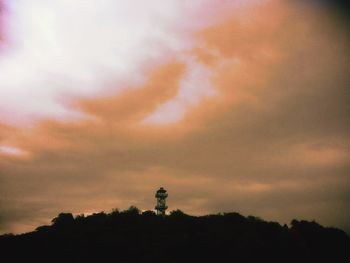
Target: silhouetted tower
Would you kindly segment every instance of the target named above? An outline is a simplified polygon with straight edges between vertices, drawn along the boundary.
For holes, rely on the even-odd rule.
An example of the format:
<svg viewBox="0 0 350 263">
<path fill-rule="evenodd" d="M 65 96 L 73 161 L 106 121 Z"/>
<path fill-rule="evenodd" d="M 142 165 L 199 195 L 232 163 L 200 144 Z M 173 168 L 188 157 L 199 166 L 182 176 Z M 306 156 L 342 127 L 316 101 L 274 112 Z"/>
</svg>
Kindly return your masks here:
<svg viewBox="0 0 350 263">
<path fill-rule="evenodd" d="M 168 207 L 166 205 L 166 199 L 168 196 L 167 192 L 163 187 L 159 187 L 161 188 L 156 192 L 155 196 L 157 199 L 157 206 L 156 204 L 155 208 L 157 211 L 157 215 L 160 215 L 165 216 L 165 212 Z"/>
</svg>

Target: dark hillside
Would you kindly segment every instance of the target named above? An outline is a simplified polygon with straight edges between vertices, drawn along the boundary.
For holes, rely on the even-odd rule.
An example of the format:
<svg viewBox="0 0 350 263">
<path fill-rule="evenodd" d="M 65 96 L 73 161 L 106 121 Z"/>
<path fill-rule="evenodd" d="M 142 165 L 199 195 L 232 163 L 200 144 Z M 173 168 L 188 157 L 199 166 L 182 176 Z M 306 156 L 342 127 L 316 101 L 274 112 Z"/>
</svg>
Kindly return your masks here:
<svg viewBox="0 0 350 263">
<path fill-rule="evenodd" d="M 252 216 L 244 217 L 237 213 L 229 213 L 196 217 L 187 215 L 178 210 L 165 217 L 156 216 L 152 211 L 146 211 L 141 214 L 137 208 L 133 207 L 123 212 L 115 211 L 109 214 L 99 213 L 85 217 L 81 216 L 74 217 L 68 213 L 62 213 L 52 221 L 52 225 L 38 227 L 34 232 L 18 235 L 4 235 L 0 237 L 1 262 L 159 262 L 163 260 L 167 262 L 266 262 L 349 262 L 346 257 L 349 257 L 350 247 L 350 238 L 343 231 L 333 228 L 326 228 L 314 222 L 292 220 L 290 228 L 274 222 L 267 222 Z"/>
</svg>

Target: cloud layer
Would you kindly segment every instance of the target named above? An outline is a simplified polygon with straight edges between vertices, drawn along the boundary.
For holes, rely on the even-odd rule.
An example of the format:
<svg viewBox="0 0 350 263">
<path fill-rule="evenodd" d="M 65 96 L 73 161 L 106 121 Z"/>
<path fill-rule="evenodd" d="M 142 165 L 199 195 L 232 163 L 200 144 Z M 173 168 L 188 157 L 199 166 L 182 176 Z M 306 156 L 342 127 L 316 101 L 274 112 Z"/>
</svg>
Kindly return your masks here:
<svg viewBox="0 0 350 263">
<path fill-rule="evenodd" d="M 199 2 L 189 7 L 170 1 L 155 2 L 144 7 L 145 13 L 140 14 L 127 4 L 117 11 L 127 15 L 126 9 L 132 9 L 132 16 L 114 18 L 116 10 L 103 7 L 103 2 L 97 6 L 90 4 L 76 28 L 62 29 L 62 41 L 79 41 L 89 35 L 91 42 L 62 56 L 50 57 L 44 50 L 51 47 L 46 41 L 42 43 L 43 53 L 28 52 L 28 56 L 41 56 L 46 74 L 31 73 L 41 84 L 36 86 L 24 76 L 19 79 L 1 75 L 1 93 L 10 95 L 1 100 L 4 118 L 0 128 L 0 154 L 1 232 L 26 231 L 44 223 L 61 211 L 84 213 L 136 205 L 142 209 L 152 209 L 154 205 L 153 192 L 162 184 L 169 192 L 169 207 L 196 214 L 230 211 L 236 211 L 286 223 L 295 218 L 315 219 L 323 224 L 341 227 L 349 231 L 349 155 L 350 151 L 349 124 L 349 41 L 345 29 L 339 26 L 338 16 L 318 4 L 308 5 L 286 1 L 252 1 L 250 6 L 239 1 L 216 10 L 212 1 Z M 128 39 L 124 49 L 117 52 L 112 44 L 123 35 L 124 26 L 115 39 L 111 31 L 116 31 L 113 18 L 135 26 L 135 43 Z M 62 96 L 68 111 L 79 113 L 79 118 L 58 120 L 50 112 L 54 92 Z M 58 89 L 49 95 L 43 89 L 48 71 L 62 74 L 50 78 L 61 83 L 56 87 L 67 85 L 67 90 Z M 46 116 L 29 129 L 13 124 L 35 112 Z M 29 99 L 27 112 L 7 98 L 16 96 L 8 84 L 18 88 L 19 95 Z M 1 62 L 20 64 L 6 53 L 0 56 Z M 190 24 L 194 14 L 200 14 L 205 18 L 200 24 Z M 86 22 L 98 13 L 97 23 Z M 47 14 L 52 6 L 47 4 L 42 11 Z M 39 104 L 34 95 L 45 96 Z M 182 18 L 182 10 L 187 10 L 189 17 Z M 87 30 L 78 35 L 74 31 L 82 28 Z M 21 87 L 26 81 L 28 95 Z M 71 92 L 74 82 L 81 85 Z M 130 77 L 130 71 L 135 72 L 134 78 Z M 156 20 L 148 25 L 147 19 Z M 49 20 L 55 18 L 53 14 L 48 16 Z M 40 43 L 33 43 L 36 50 Z"/>
</svg>

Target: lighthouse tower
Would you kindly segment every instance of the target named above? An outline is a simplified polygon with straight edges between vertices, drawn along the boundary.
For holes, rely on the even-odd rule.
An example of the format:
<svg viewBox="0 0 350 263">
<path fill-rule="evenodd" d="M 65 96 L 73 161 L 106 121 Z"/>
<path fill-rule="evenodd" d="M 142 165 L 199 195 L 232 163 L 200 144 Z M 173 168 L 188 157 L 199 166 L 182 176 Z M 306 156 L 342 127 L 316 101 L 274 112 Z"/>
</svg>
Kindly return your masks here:
<svg viewBox="0 0 350 263">
<path fill-rule="evenodd" d="M 165 216 L 165 212 L 168 207 L 166 205 L 166 199 L 168 196 L 167 192 L 163 187 L 159 187 L 161 188 L 156 192 L 155 196 L 157 199 L 157 206 L 156 204 L 155 208 L 157 211 L 157 215 Z"/>
</svg>

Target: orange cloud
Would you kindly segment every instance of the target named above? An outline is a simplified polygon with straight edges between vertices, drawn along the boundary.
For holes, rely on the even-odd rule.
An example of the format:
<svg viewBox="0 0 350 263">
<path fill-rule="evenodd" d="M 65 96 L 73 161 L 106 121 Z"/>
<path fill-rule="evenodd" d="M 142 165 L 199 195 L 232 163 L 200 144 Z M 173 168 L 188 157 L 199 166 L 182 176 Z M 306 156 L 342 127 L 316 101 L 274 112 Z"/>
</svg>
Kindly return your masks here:
<svg viewBox="0 0 350 263">
<path fill-rule="evenodd" d="M 85 100 L 80 103 L 80 107 L 83 111 L 104 121 L 108 121 L 113 125 L 119 123 L 124 126 L 126 122 L 132 122 L 136 123 L 146 116 L 151 111 L 155 109 L 159 104 L 175 95 L 178 88 L 178 84 L 181 77 L 183 75 L 184 67 L 181 63 L 172 63 L 160 67 L 153 72 L 144 86 L 138 87 L 130 88 L 115 96 L 98 99 Z"/>
<path fill-rule="evenodd" d="M 314 219 L 315 214 L 321 223 L 348 227 L 349 213 L 333 216 L 338 208 L 348 211 L 348 166 L 346 156 L 349 151 L 348 101 L 347 96 L 349 64 L 344 55 L 349 51 L 345 34 L 335 30 L 333 24 L 323 16 L 285 2 L 270 2 L 223 19 L 196 34 L 196 46 L 186 54 L 175 54 L 170 62 L 149 67 L 146 81 L 138 86 L 127 87 L 122 91 L 112 95 L 75 101 L 74 107 L 86 115 L 86 119 L 67 121 L 45 120 L 28 129 L 0 125 L 0 144 L 21 149 L 30 153 L 30 158 L 20 159 L 9 156 L 0 159 L 0 181 L 1 203 L 0 231 L 21 230 L 44 223 L 61 211 L 79 213 L 110 209 L 114 207 L 125 208 L 133 203 L 143 209 L 153 209 L 153 191 L 162 184 L 169 190 L 170 207 L 183 209 L 190 213 L 204 213 L 235 210 L 287 223 L 293 216 Z M 193 58 L 211 71 L 211 85 L 218 91 L 215 96 L 201 97 L 196 105 L 187 105 L 186 114 L 178 122 L 167 125 L 144 123 L 144 119 L 155 111 L 159 106 L 176 97 L 187 68 L 183 55 Z M 335 144 L 329 144 L 330 138 L 337 138 Z M 320 148 L 314 147 L 315 142 L 322 143 Z"/>
</svg>

